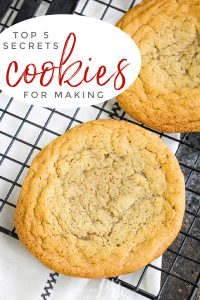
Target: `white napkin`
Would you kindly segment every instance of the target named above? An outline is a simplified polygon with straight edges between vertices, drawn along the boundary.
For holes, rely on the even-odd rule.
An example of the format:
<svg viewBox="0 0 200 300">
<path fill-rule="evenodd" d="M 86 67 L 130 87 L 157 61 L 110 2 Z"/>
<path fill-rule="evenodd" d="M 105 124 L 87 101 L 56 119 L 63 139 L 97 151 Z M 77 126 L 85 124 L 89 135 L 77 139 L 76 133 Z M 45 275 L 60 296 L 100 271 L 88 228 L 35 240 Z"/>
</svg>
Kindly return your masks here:
<svg viewBox="0 0 200 300">
<path fill-rule="evenodd" d="M 35 300 L 39 298 L 46 283 L 46 281 L 49 275 L 49 270 L 42 265 L 39 261 L 26 251 L 19 241 L 4 234 L 0 232 L 0 295 L 2 300 Z"/>
</svg>

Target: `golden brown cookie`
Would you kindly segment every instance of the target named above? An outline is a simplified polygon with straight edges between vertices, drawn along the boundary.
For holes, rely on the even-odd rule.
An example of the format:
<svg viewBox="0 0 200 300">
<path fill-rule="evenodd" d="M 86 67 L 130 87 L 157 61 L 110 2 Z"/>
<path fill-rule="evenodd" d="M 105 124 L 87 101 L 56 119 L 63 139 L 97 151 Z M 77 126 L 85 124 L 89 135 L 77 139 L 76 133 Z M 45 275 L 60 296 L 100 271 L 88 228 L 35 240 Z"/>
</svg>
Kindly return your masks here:
<svg viewBox="0 0 200 300">
<path fill-rule="evenodd" d="M 176 237 L 181 227 L 184 211 L 184 183 L 183 176 L 176 158 L 159 138 L 146 130 L 127 122 L 112 120 L 98 120 L 77 126 L 52 142 L 37 155 L 32 164 L 23 185 L 17 205 L 15 216 L 15 224 L 19 238 L 29 251 L 50 268 L 63 274 L 90 278 L 109 277 L 138 270 L 163 253 Z"/>
<path fill-rule="evenodd" d="M 116 98 L 127 113 L 137 120 L 151 127 L 161 131 L 170 132 L 185 132 L 200 131 L 200 0 L 146 0 L 133 8 L 118 22 L 117 26 L 130 35 L 139 47 L 142 57 L 142 67 L 138 78 L 127 90 Z"/>
</svg>

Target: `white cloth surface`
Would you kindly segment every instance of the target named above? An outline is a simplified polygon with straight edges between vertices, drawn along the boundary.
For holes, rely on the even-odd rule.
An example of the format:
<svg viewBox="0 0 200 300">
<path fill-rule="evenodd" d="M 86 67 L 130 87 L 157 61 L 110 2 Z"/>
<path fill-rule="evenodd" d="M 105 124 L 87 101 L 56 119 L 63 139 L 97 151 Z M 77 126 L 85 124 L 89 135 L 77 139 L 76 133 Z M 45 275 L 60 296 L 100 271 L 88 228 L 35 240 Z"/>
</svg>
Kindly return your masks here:
<svg viewBox="0 0 200 300">
<path fill-rule="evenodd" d="M 49 275 L 49 270 L 45 267 L 34 257 L 27 251 L 24 248 L 19 242 L 19 241 L 4 234 L 0 232 L 0 299 L 5 300 L 34 300 L 38 299 L 46 283 L 46 281 Z"/>
</svg>

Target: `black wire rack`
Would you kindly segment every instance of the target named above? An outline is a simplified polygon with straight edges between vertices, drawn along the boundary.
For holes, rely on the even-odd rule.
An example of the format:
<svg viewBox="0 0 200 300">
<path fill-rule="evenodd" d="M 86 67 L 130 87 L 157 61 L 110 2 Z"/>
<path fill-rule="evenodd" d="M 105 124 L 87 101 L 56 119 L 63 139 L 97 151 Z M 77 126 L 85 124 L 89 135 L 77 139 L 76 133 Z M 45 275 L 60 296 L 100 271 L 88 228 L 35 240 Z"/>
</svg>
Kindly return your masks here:
<svg viewBox="0 0 200 300">
<path fill-rule="evenodd" d="M 110 118 L 126 120 L 138 124 L 123 111 L 114 100 L 112 100 L 85 108 L 68 110 L 59 110 L 44 108 L 40 108 L 35 112 L 35 106 L 25 105 L 22 111 L 15 108 L 21 105 L 12 98 L 8 98 L 1 103 L 1 92 L 0 97 L 1 127 L 0 136 L 6 139 L 0 154 L 0 164 L 2 168 L 0 182 L 4 187 L 0 201 L 0 232 L 17 239 L 14 227 L 2 224 L 1 216 L 5 211 L 12 216 L 16 202 L 16 196 L 21 187 L 22 180 L 28 169 L 33 156 L 48 142 L 70 128 L 85 121 L 102 118 Z M 200 133 L 188 133 L 180 135 L 170 135 L 158 132 L 141 124 L 139 125 L 158 134 L 165 140 L 170 140 L 178 144 L 176 155 L 185 176 L 186 190 L 186 209 L 183 226 L 176 240 L 164 254 L 162 260 L 162 268 L 151 264 L 145 267 L 138 282 L 134 285 L 120 278 L 111 278 L 110 280 L 128 289 L 149 299 L 174 300 L 188 300 L 194 299 L 200 280 Z M 92 16 L 107 21 L 111 18 L 116 21 L 129 9 L 140 1 L 120 0 L 51 0 L 0 0 L 0 32 L 20 21 L 43 14 L 66 13 L 74 13 L 80 15 Z M 161 283 L 159 293 L 154 295 L 142 288 L 142 283 L 149 269 L 153 269 L 161 273 Z M 48 287 L 44 287 L 46 292 L 41 295 L 44 300 L 48 299 Z M 42 122 L 37 122 L 37 118 L 33 113 L 42 114 Z M 24 139 L 23 131 L 30 132 L 30 138 Z M 6 130 L 6 123 L 11 123 L 12 132 Z M 13 169 L 12 176 L 6 173 L 9 168 Z M 56 273 L 50 273 L 51 278 L 59 275 Z M 56 124 L 63 124 L 63 128 L 57 128 Z M 19 152 L 24 152 L 23 158 L 19 157 Z"/>
</svg>

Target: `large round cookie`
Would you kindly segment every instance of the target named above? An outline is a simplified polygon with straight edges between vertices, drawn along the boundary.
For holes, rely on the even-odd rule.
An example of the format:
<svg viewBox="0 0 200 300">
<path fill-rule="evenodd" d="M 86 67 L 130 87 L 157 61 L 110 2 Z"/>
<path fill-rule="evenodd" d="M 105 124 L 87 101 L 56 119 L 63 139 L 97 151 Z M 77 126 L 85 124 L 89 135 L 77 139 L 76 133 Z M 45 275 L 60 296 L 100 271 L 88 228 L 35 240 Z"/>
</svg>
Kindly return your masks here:
<svg viewBox="0 0 200 300">
<path fill-rule="evenodd" d="M 58 272 L 69 275 L 92 278 L 109 277 L 138 270 L 163 253 L 176 237 L 180 229 L 184 211 L 184 185 L 183 176 L 176 159 L 160 138 L 137 126 L 127 122 L 111 120 L 100 120 L 83 124 L 72 129 L 52 142 L 37 155 L 32 164 L 23 185 L 15 213 L 15 224 L 19 238 L 31 252 L 50 268 Z"/>
<path fill-rule="evenodd" d="M 179 132 L 200 131 L 200 0 L 146 0 L 132 9 L 118 22 L 117 26 L 131 36 L 138 46 L 141 52 L 142 58 L 142 67 L 138 78 L 127 90 L 117 97 L 119 102 L 126 112 L 139 121 L 151 127 L 161 131 L 172 132 Z"/>
</svg>

